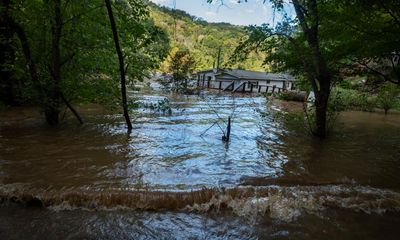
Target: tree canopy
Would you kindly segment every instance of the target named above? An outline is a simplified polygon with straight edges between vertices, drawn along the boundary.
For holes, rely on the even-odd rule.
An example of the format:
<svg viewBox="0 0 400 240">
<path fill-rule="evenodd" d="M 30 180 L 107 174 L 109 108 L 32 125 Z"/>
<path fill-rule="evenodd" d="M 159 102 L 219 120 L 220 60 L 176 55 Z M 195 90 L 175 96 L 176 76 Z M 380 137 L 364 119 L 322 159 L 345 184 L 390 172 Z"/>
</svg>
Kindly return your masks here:
<svg viewBox="0 0 400 240">
<path fill-rule="evenodd" d="M 6 70 L 13 73 L 8 75 L 10 79 L 1 81 L 12 84 L 11 88 L 19 91 L 13 98 L 21 102 L 36 102 L 42 106 L 48 122 L 52 124 L 58 124 L 58 116 L 63 105 L 75 100 L 108 103 L 119 100 L 117 77 L 118 63 L 117 58 L 112 57 L 115 53 L 114 45 L 104 1 L 100 0 L 92 1 L 70 1 L 54 0 L 42 1 L 10 1 L 2 2 L 2 19 L 5 23 L 6 31 L 2 31 L 2 41 L 12 42 L 11 56 L 6 64 L 9 68 L 2 67 L 2 71 Z M 161 63 L 169 51 L 169 42 L 167 34 L 161 29 L 155 25 L 149 14 L 149 10 L 146 2 L 141 0 L 126 0 L 112 2 L 116 12 L 115 17 L 118 28 L 126 66 L 126 71 L 129 83 L 142 79 Z M 32 79 L 33 74 L 27 74 L 33 70 L 36 79 Z M 6 36 L 7 32 L 14 33 Z"/>
<path fill-rule="evenodd" d="M 246 27 L 247 36 L 236 49 L 232 59 L 241 61 L 246 58 L 250 52 L 257 50 L 265 53 L 265 64 L 269 65 L 276 71 L 290 71 L 302 79 L 306 79 L 309 88 L 315 92 L 315 113 L 316 123 L 314 132 L 315 136 L 326 137 L 326 114 L 332 86 L 339 82 L 348 74 L 374 73 L 386 81 L 400 84 L 399 57 L 399 25 L 400 21 L 399 2 L 395 0 L 384 1 L 380 0 L 367 1 L 361 0 L 354 1 L 344 0 L 325 1 L 321 0 L 293 0 L 289 2 L 278 0 L 265 1 L 264 4 L 271 3 L 278 13 L 282 15 L 282 20 L 273 27 L 267 24 Z M 287 8 L 293 8 L 296 14 L 294 18 L 286 13 Z"/>
</svg>

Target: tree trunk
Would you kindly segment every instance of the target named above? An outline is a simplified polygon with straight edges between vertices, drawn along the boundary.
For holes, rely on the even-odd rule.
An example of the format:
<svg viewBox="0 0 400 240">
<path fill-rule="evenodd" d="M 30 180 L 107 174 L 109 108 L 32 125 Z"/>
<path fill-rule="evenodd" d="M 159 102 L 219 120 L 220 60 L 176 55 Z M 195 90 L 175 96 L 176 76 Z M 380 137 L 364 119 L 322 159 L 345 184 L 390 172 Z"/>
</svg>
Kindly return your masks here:
<svg viewBox="0 0 400 240">
<path fill-rule="evenodd" d="M 8 17 L 7 15 L 6 20 L 13 34 L 15 33 L 17 36 L 20 42 L 22 49 L 23 54 L 25 58 L 27 68 L 33 84 L 38 92 L 40 98 L 44 97 L 43 96 L 43 92 L 39 82 L 39 79 L 37 70 L 34 60 L 33 62 L 30 46 L 24 30 L 21 25 L 20 25 L 16 22 L 9 16 Z"/>
<path fill-rule="evenodd" d="M 17 104 L 16 95 L 14 89 L 13 76 L 13 70 L 8 67 L 14 64 L 14 60 L 15 52 L 12 45 L 13 41 L 13 35 L 10 24 L 8 23 L 8 19 L 9 13 L 11 6 L 11 0 L 3 0 L 0 5 L 1 10 L 0 15 L 0 71 L 0 101 L 8 105 L 12 106 Z"/>
<path fill-rule="evenodd" d="M 315 136 L 323 138 L 327 136 L 326 120 L 327 122 L 327 110 L 330 92 L 331 80 L 331 75 L 325 60 L 321 52 L 318 35 L 319 19 L 319 15 L 316 0 L 310 0 L 305 2 L 306 6 L 302 6 L 298 0 L 291 0 L 295 9 L 297 17 L 299 20 L 302 30 L 312 54 L 315 75 L 305 64 L 305 69 L 309 76 L 309 79 L 312 85 L 316 98 L 315 102 L 316 110 L 316 128 L 313 132 Z M 307 9 L 307 15 L 305 14 L 304 9 Z"/>
<path fill-rule="evenodd" d="M 126 79 L 125 68 L 124 59 L 121 48 L 120 47 L 118 33 L 115 21 L 112 10 L 112 8 L 110 0 L 105 0 L 107 10 L 113 35 L 116 52 L 118 56 L 120 72 L 120 79 L 121 91 L 122 99 L 123 113 L 128 129 L 129 133 L 132 129 L 132 123 L 131 123 L 128 111 L 127 99 L 126 88 Z"/>
<path fill-rule="evenodd" d="M 316 137 L 325 138 L 327 130 L 326 126 L 327 118 L 327 106 L 328 102 L 325 96 L 316 96 L 315 107 L 316 105 L 316 127 L 314 132 L 313 133 Z"/>
<path fill-rule="evenodd" d="M 62 99 L 61 98 L 60 86 L 61 80 L 61 62 L 60 43 L 62 28 L 61 1 L 59 0 L 53 0 L 54 13 L 54 17 L 51 28 L 52 32 L 52 53 L 50 70 L 52 78 L 52 81 L 48 85 L 47 94 L 47 98 L 45 102 L 45 114 L 48 124 L 53 125 L 59 125 L 59 120 L 60 108 Z"/>
</svg>

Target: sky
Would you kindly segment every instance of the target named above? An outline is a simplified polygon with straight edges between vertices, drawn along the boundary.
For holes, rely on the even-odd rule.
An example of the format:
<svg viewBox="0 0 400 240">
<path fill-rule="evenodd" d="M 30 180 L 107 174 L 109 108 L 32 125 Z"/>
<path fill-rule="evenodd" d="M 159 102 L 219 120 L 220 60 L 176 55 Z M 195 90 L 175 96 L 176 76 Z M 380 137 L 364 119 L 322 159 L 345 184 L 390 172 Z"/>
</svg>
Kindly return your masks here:
<svg viewBox="0 0 400 240">
<path fill-rule="evenodd" d="M 268 23 L 273 25 L 274 21 L 274 17 L 273 10 L 268 2 L 263 5 L 263 0 L 249 0 L 247 3 L 243 1 L 239 5 L 238 0 L 224 0 L 225 5 L 221 5 L 219 1 L 209 5 L 206 0 L 150 0 L 153 2 L 167 7 L 174 8 L 174 2 L 176 2 L 176 8 L 187 12 L 191 15 L 198 17 L 200 17 L 209 22 L 226 22 L 237 25 L 259 25 L 263 23 Z"/>
</svg>

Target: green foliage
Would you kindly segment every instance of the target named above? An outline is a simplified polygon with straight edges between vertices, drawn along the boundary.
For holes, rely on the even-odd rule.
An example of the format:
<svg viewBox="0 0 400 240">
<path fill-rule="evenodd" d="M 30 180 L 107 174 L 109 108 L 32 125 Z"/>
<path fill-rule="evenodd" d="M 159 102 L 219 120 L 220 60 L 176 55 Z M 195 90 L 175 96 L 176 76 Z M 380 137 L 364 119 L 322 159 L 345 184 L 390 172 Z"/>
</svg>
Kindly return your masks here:
<svg viewBox="0 0 400 240">
<path fill-rule="evenodd" d="M 165 79 L 164 85 L 169 85 L 172 91 L 183 92 L 187 91 L 189 86 L 188 81 L 194 71 L 196 63 L 188 49 L 179 50 L 181 49 L 174 49 L 169 57 L 167 61 L 168 63 L 168 72 L 172 73 L 172 79 Z"/>
<path fill-rule="evenodd" d="M 400 2 L 397 0 L 336 0 L 325 3 L 324 12 L 327 18 L 325 27 L 321 29 L 321 36 L 329 41 L 326 42 L 326 47 L 339 49 L 340 51 L 332 53 L 331 57 L 338 60 L 338 65 L 349 73 L 368 73 L 373 74 L 386 81 L 392 81 L 400 84 L 400 75 L 398 70 L 399 66 L 392 62 L 394 57 L 399 57 L 400 41 L 398 35 L 400 31 Z"/>
<path fill-rule="evenodd" d="M 337 99 L 336 103 L 338 104 L 338 108 L 342 111 L 347 110 L 358 110 L 370 112 L 374 111 L 374 110 L 377 106 L 376 101 L 376 97 L 368 93 L 359 91 L 357 90 L 350 89 L 346 89 L 339 87 L 337 87 L 332 90 L 332 95 L 336 97 Z"/>
<path fill-rule="evenodd" d="M 293 91 L 287 91 L 285 92 L 281 92 L 277 95 L 278 99 L 288 101 L 293 101 L 304 102 L 306 97 L 306 95 L 305 93 L 303 94 L 299 92 Z"/>
<path fill-rule="evenodd" d="M 298 134 L 310 134 L 309 127 L 306 114 L 304 111 L 290 111 L 286 112 L 282 111 L 279 111 L 274 113 L 274 120 L 283 123 L 286 129 L 287 128 L 291 133 Z"/>
<path fill-rule="evenodd" d="M 318 111 L 315 136 L 325 137 L 326 129 L 325 116 L 329 114 L 326 108 L 332 86 L 347 74 L 360 73 L 355 69 L 360 68 L 379 75 L 386 81 L 394 82 L 400 85 L 400 68 L 397 61 L 400 56 L 400 41 L 398 37 L 400 30 L 400 2 L 396 0 L 383 1 L 379 0 L 368 1 L 364 0 L 336 0 L 332 1 L 312 0 L 304 1 L 294 0 L 290 2 L 297 16 L 293 17 L 286 12 L 286 8 L 283 0 L 269 0 L 281 15 L 283 20 L 273 27 L 266 24 L 259 26 L 247 26 L 247 38 L 242 41 L 237 48 L 233 57 L 237 60 L 241 60 L 247 58 L 248 53 L 257 49 L 266 53 L 265 63 L 271 65 L 275 71 L 289 71 L 298 77 L 307 79 L 310 83 L 318 101 L 316 101 Z M 365 102 L 369 103 L 368 99 L 364 97 Z M 211 0 L 207 2 L 216 2 Z"/>
<path fill-rule="evenodd" d="M 396 0 L 383 1 L 379 0 L 358 0 L 354 1 L 350 0 L 317 1 L 296 1 L 296 4 L 300 4 L 299 13 L 304 12 L 307 26 L 312 26 L 311 21 L 314 19 L 307 10 L 312 4 L 307 5 L 306 3 L 314 2 L 317 7 L 313 13 L 318 13 L 318 34 L 317 38 L 321 54 L 326 62 L 335 82 L 339 80 L 346 74 L 361 74 L 370 73 L 375 74 L 386 81 L 392 81 L 400 84 L 400 65 L 394 60 L 400 56 L 400 39 L 398 35 L 400 31 L 400 2 Z M 313 71 L 317 62 L 312 59 L 312 51 L 306 44 L 308 40 L 305 36 L 298 18 L 294 19 L 287 15 L 281 1 L 269 0 L 283 16 L 283 20 L 274 27 L 267 24 L 259 26 L 252 26 L 246 27 L 247 35 L 237 48 L 234 55 L 234 59 L 240 61 L 247 58 L 248 53 L 256 49 L 265 53 L 265 63 L 275 71 L 289 71 L 301 78 L 315 78 Z M 304 62 L 309 64 L 309 70 L 304 68 Z"/>
<path fill-rule="evenodd" d="M 97 103 L 108 106 L 112 106 L 118 104 L 119 98 L 119 83 L 113 80 L 109 77 L 103 75 L 95 76 L 89 77 L 81 81 L 76 84 L 66 87 L 69 91 L 69 96 L 72 96 L 72 98 L 79 102 L 93 103 Z"/>
<path fill-rule="evenodd" d="M 61 51 L 61 76 L 60 89 L 69 101 L 94 102 L 105 104 L 113 104 L 118 102 L 118 82 L 119 70 L 109 22 L 103 0 L 83 1 L 68 1 L 62 0 L 62 32 L 59 46 Z M 169 52 L 169 42 L 168 35 L 163 30 L 156 26 L 150 17 L 146 1 L 142 0 L 113 1 L 113 6 L 121 44 L 125 57 L 127 75 L 129 84 L 133 85 L 135 81 L 140 81 L 160 65 Z M 32 53 L 32 58 L 37 67 L 41 89 L 48 94 L 51 94 L 51 87 L 54 83 L 50 67 L 53 63 L 52 52 L 52 25 L 54 17 L 53 1 L 13 1 L 12 15 L 25 31 Z M 34 87 L 26 70 L 26 63 L 17 40 L 16 58 L 13 67 L 14 72 L 21 73 L 23 81 L 19 90 L 22 95 L 22 99 L 34 99 L 34 102 L 44 105 L 51 105 L 49 98 L 41 98 Z"/>
<path fill-rule="evenodd" d="M 248 58 L 252 51 L 264 52 L 264 64 L 270 67 L 274 72 L 290 72 L 295 75 L 296 75 L 299 80 L 296 86 L 304 90 L 310 90 L 311 86 L 305 74 L 303 61 L 312 62 L 311 57 L 308 51 L 303 37 L 299 33 L 297 29 L 288 23 L 285 25 L 279 25 L 275 28 L 273 28 L 268 24 L 263 24 L 260 26 L 251 26 L 245 27 L 246 35 L 235 50 L 231 58 L 231 61 L 236 62 L 241 62 Z"/>
<path fill-rule="evenodd" d="M 298 133 L 306 133 L 314 136 L 316 129 L 316 116 L 315 112 L 317 107 L 310 103 L 304 103 L 303 107 L 303 111 L 298 111 L 280 112 L 274 115 L 276 118 L 284 123 L 286 127 L 291 130 Z M 336 121 L 341 111 L 349 110 L 349 105 L 351 100 L 345 98 L 351 95 L 350 92 L 346 92 L 346 90 L 344 95 L 342 90 L 334 90 L 330 96 L 328 103 L 327 112 L 327 134 L 331 133 L 335 126 Z"/>
<path fill-rule="evenodd" d="M 160 7 L 154 4 L 150 3 L 151 15 L 157 25 L 167 32 L 170 39 L 172 47 L 176 47 L 180 49 L 188 49 L 193 57 L 196 61 L 196 70 L 201 70 L 213 68 L 216 64 L 219 46 L 222 50 L 221 55 L 221 67 L 241 68 L 251 70 L 264 70 L 263 63 L 264 53 L 259 53 L 251 52 L 248 59 L 239 63 L 234 63 L 230 62 L 230 56 L 238 44 L 241 38 L 245 36 L 244 28 L 239 26 L 235 26 L 228 23 L 209 23 L 199 18 L 192 16 L 181 10 L 175 10 L 164 7 Z M 168 63 L 164 63 L 161 69 L 166 72 Z"/>
<path fill-rule="evenodd" d="M 303 103 L 303 110 L 298 110 L 278 111 L 274 113 L 274 119 L 284 124 L 284 125 L 291 133 L 298 134 L 306 134 L 311 136 L 314 135 L 315 137 L 316 125 L 316 105 L 309 103 Z M 333 94 L 330 96 L 329 103 L 327 109 L 327 122 L 326 120 L 327 128 L 327 134 L 331 133 L 335 126 L 336 121 L 340 113 L 343 109 L 340 98 L 337 94 Z"/>
<path fill-rule="evenodd" d="M 381 88 L 379 92 L 377 100 L 378 106 L 385 110 L 385 114 L 387 114 L 389 110 L 399 105 L 399 103 L 400 87 L 395 85 L 396 84 L 389 83 L 385 83 Z"/>
<path fill-rule="evenodd" d="M 294 83 L 294 86 L 297 90 L 309 92 L 312 91 L 312 87 L 310 81 L 304 76 L 300 74 L 298 74 L 296 79 Z"/>
<path fill-rule="evenodd" d="M 141 106 L 144 108 L 146 108 L 158 113 L 166 114 L 171 115 L 172 113 L 172 109 L 170 105 L 170 102 L 168 98 L 164 98 L 166 99 L 160 100 L 156 103 L 143 103 Z"/>
<path fill-rule="evenodd" d="M 0 111 L 7 109 L 7 108 L 6 104 L 0 101 Z"/>
<path fill-rule="evenodd" d="M 347 89 L 352 89 L 352 84 L 351 82 L 347 80 L 344 80 L 342 81 L 338 84 L 340 88 Z"/>
</svg>

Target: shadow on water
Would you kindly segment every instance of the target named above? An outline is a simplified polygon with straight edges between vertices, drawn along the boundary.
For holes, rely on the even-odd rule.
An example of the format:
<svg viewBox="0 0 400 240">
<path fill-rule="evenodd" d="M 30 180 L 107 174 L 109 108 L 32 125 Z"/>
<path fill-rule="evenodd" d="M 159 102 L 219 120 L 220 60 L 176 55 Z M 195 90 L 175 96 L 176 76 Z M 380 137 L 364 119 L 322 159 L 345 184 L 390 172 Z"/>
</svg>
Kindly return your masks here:
<svg viewBox="0 0 400 240">
<path fill-rule="evenodd" d="M 335 134 L 327 140 L 320 141 L 294 133 L 280 122 L 274 120 L 273 111 L 280 111 L 277 106 L 266 107 L 265 99 L 259 97 L 206 95 L 202 96 L 168 96 L 172 114 L 143 107 L 135 111 L 134 130 L 127 136 L 123 120 L 119 115 L 92 106 L 81 109 L 87 122 L 83 127 L 69 123 L 58 128 L 47 128 L 33 110 L 9 110 L 0 116 L 0 235 L 13 239 L 30 237 L 38 239 L 63 237 L 74 238 L 155 238 L 162 235 L 166 238 L 197 239 L 221 238 L 232 239 L 270 238 L 274 239 L 293 238 L 299 239 L 316 238 L 342 239 L 347 238 L 380 239 L 379 232 L 385 231 L 386 239 L 394 239 L 398 233 L 400 202 L 400 116 L 394 115 L 384 116 L 378 113 L 346 112 L 340 116 Z M 228 145 L 221 140 L 228 116 L 233 118 L 231 140 Z M 140 95 L 139 101 L 156 103 L 166 97 L 158 95 Z M 41 206 L 46 208 L 28 208 L 23 206 Z M 24 231 L 17 230 L 22 224 L 26 226 Z"/>
</svg>

